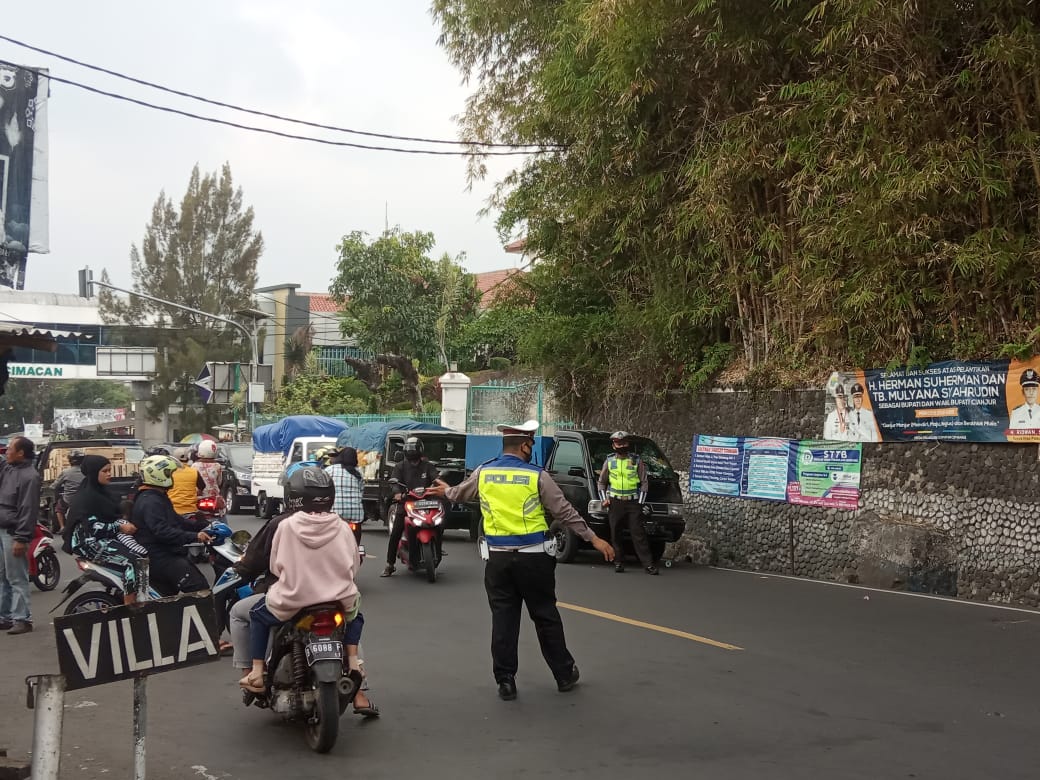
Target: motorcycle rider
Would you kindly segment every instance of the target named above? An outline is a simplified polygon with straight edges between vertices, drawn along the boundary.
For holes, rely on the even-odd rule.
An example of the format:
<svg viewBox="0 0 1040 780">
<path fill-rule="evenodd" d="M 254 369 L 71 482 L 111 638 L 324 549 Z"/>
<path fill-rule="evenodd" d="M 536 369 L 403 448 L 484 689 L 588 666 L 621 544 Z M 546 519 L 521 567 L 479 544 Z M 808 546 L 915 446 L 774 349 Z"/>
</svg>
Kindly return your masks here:
<svg viewBox="0 0 1040 780">
<path fill-rule="evenodd" d="M 254 594 L 240 600 L 232 607 L 230 615 L 230 627 L 234 652 L 233 665 L 245 674 L 249 672 L 251 665 L 249 653 L 250 623 L 250 611 L 262 598 L 276 578 L 270 571 L 272 543 L 276 532 L 281 523 L 301 510 L 303 505 L 303 495 L 294 492 L 293 483 L 290 479 L 286 485 L 286 512 L 269 520 L 250 541 L 243 556 L 233 567 L 244 582 L 253 583 Z M 380 711 L 367 695 L 368 686 L 364 668 L 364 662 L 359 650 L 358 662 L 361 667 L 364 681 L 353 702 L 354 713 L 368 718 L 379 717 Z M 295 464 L 290 468 L 291 474 L 302 468 L 303 464 Z"/>
<path fill-rule="evenodd" d="M 176 513 L 185 519 L 189 519 L 194 516 L 197 510 L 197 500 L 200 492 L 206 488 L 206 484 L 198 470 L 189 464 L 190 454 L 190 448 L 184 447 L 176 450 L 174 456 L 181 463 L 181 467 L 172 474 L 173 483 L 167 494 L 170 499 Z"/>
<path fill-rule="evenodd" d="M 288 478 L 287 494 L 299 500 L 299 509 L 278 523 L 271 542 L 270 571 L 277 579 L 271 583 L 265 597 L 250 610 L 250 644 L 253 669 L 240 680 L 240 686 L 249 691 L 260 692 L 264 690 L 265 657 L 271 628 L 291 619 L 303 608 L 326 602 L 339 602 L 346 614 L 344 642 L 349 668 L 360 672 L 358 647 L 364 623 L 356 579 L 361 563 L 358 546 L 348 526 L 332 511 L 335 489 L 331 478 L 316 464 L 294 469 Z"/>
<path fill-rule="evenodd" d="M 223 466 L 215 460 L 217 453 L 217 446 L 215 442 L 206 440 L 199 443 L 197 451 L 197 458 L 194 467 L 204 482 L 204 486 L 199 489 L 199 497 L 218 497 L 222 494 L 223 474 Z"/>
<path fill-rule="evenodd" d="M 52 484 L 53 494 L 55 498 L 55 514 L 58 524 L 57 531 L 61 532 L 64 528 L 69 505 L 72 498 L 83 484 L 84 476 L 81 467 L 86 452 L 79 448 L 71 450 L 68 454 L 68 467 L 62 471 Z"/>
<path fill-rule="evenodd" d="M 167 455 L 156 455 L 145 458 L 140 465 L 140 483 L 131 512 L 131 523 L 138 528 L 136 539 L 147 551 L 150 561 L 150 577 L 157 590 L 166 594 L 204 590 L 210 586 L 198 568 L 188 560 L 186 545 L 197 541 L 207 543 L 213 539 L 204 530 L 206 522 L 193 519 L 185 520 L 176 513 L 167 493 L 173 482 L 172 474 L 181 466 L 178 461 Z"/>
<path fill-rule="evenodd" d="M 417 437 L 412 436 L 406 439 L 403 449 L 404 459 L 396 464 L 391 475 L 391 481 L 396 481 L 404 486 L 404 490 L 394 494 L 393 499 L 396 503 L 396 509 L 388 542 L 386 565 L 380 577 L 390 577 L 396 570 L 395 564 L 398 546 L 404 531 L 405 508 L 403 499 L 407 491 L 421 487 L 430 487 L 439 476 L 437 468 L 425 458 L 423 442 Z M 442 555 L 439 548 L 437 554 Z"/>
</svg>

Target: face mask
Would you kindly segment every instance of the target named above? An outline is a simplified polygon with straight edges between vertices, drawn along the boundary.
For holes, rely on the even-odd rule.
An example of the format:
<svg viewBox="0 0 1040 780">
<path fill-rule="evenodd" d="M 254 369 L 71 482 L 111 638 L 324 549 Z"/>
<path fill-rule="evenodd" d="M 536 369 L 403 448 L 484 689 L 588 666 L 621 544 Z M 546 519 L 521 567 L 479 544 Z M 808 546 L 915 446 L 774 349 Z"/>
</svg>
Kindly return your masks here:
<svg viewBox="0 0 1040 780">
<path fill-rule="evenodd" d="M 521 456 L 524 461 L 530 463 L 533 455 L 533 448 L 529 447 L 525 450 L 521 449 Z"/>
<path fill-rule="evenodd" d="M 627 455 L 630 449 L 626 444 L 622 446 L 616 446 L 613 450 L 619 455 Z"/>
</svg>

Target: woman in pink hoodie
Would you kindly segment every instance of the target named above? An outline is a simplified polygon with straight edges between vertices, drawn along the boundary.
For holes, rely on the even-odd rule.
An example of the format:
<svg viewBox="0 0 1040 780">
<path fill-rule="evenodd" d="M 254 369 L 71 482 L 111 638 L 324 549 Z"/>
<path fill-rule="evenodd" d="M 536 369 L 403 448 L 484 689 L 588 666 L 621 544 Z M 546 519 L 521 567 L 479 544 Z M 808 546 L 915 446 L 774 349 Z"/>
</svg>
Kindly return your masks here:
<svg viewBox="0 0 1040 780">
<path fill-rule="evenodd" d="M 263 691 L 264 668 L 270 628 L 290 619 L 303 608 L 326 602 L 340 602 L 348 620 L 344 637 L 350 669 L 359 670 L 358 648 L 364 620 L 359 610 L 360 596 L 355 579 L 361 566 L 358 546 L 350 526 L 331 510 L 335 493 L 332 479 L 318 466 L 307 465 L 298 468 L 289 475 L 286 491 L 289 506 L 298 505 L 298 511 L 280 523 L 273 538 L 269 569 L 277 579 L 267 590 L 266 597 L 254 606 L 250 614 L 250 643 L 253 670 L 239 682 L 242 687 L 255 692 Z"/>
</svg>

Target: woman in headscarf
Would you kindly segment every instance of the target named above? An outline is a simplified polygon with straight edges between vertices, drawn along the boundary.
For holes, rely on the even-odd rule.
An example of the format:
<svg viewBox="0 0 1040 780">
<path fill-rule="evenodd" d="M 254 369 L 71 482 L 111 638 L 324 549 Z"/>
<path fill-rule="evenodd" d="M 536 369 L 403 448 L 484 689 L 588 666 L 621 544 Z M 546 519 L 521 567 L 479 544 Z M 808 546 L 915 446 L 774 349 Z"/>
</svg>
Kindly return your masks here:
<svg viewBox="0 0 1040 780">
<path fill-rule="evenodd" d="M 148 554 L 146 549 L 135 541 L 131 535 L 137 531 L 136 527 L 122 518 L 120 503 L 107 487 L 111 479 L 112 467 L 108 459 L 98 455 L 85 455 L 81 467 L 84 477 L 83 484 L 70 503 L 63 535 L 65 551 L 123 573 L 125 601 L 134 602 L 136 588 L 134 568 L 135 560 Z"/>
</svg>

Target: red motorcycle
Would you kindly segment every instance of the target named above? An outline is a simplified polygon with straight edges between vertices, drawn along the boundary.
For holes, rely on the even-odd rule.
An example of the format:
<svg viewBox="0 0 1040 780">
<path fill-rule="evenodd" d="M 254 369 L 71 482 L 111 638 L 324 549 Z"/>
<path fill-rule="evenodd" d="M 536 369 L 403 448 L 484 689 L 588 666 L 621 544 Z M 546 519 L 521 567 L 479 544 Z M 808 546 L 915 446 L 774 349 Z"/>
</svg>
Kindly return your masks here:
<svg viewBox="0 0 1040 780">
<path fill-rule="evenodd" d="M 37 523 L 34 534 L 29 544 L 28 551 L 29 576 L 40 591 L 52 591 L 60 581 L 60 564 L 53 545 L 53 533 L 41 524 Z"/>
<path fill-rule="evenodd" d="M 410 572 L 425 571 L 428 582 L 433 583 L 437 577 L 437 569 L 441 560 L 441 549 L 444 526 L 445 511 L 443 502 L 436 498 L 425 498 L 426 488 L 414 488 L 404 494 L 404 530 L 397 551 L 398 557 Z"/>
</svg>

